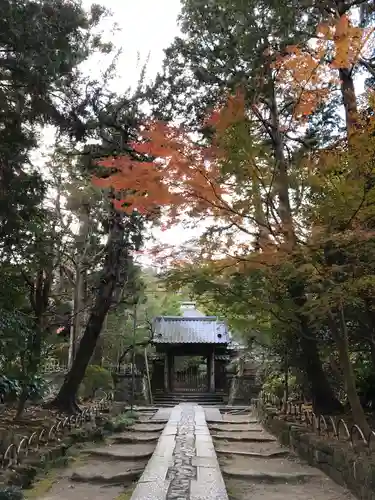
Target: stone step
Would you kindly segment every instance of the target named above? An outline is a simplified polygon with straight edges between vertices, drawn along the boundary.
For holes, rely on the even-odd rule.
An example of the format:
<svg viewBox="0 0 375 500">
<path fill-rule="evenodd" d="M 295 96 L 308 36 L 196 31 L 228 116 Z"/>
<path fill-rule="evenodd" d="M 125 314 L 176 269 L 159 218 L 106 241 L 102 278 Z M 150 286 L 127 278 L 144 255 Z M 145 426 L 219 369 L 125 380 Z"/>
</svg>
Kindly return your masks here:
<svg viewBox="0 0 375 500">
<path fill-rule="evenodd" d="M 253 433 L 243 433 L 237 432 L 239 433 L 232 432 L 228 433 L 224 432 L 217 432 L 215 433 L 211 433 L 212 438 L 218 440 L 234 441 L 247 442 L 277 442 L 276 438 L 268 434 L 263 434 L 265 435 Z"/>
<path fill-rule="evenodd" d="M 231 424 L 223 423 L 219 425 L 211 424 L 210 423 L 209 427 L 211 431 L 228 432 L 264 432 L 264 430 L 261 425 L 237 424 Z"/>
<path fill-rule="evenodd" d="M 229 420 L 223 416 L 223 418 L 219 420 L 217 419 L 207 419 L 207 423 L 210 425 L 214 424 L 227 425 L 232 425 L 243 424 L 241 425 L 248 424 L 258 424 L 260 423 L 256 420 L 252 418 L 246 418 L 248 419 L 243 418 L 239 420 Z"/>
<path fill-rule="evenodd" d="M 144 469 L 144 463 L 134 462 L 122 462 L 116 463 L 112 462 L 108 463 L 100 461 L 102 462 L 89 463 L 75 470 L 70 477 L 71 481 L 76 482 L 83 482 L 92 484 L 111 485 L 122 485 L 138 479 L 141 475 Z"/>
<path fill-rule="evenodd" d="M 160 437 L 160 433 L 151 433 L 130 432 L 125 432 L 118 435 L 113 438 L 114 442 L 119 444 L 134 443 L 143 443 L 147 442 L 152 443 L 157 441 Z"/>
<path fill-rule="evenodd" d="M 117 461 L 136 459 L 148 459 L 152 454 L 154 452 L 155 446 L 154 444 L 138 443 L 140 444 L 117 444 L 104 447 L 100 447 L 86 450 L 86 453 L 91 456 L 96 457 L 100 457 L 104 459 L 111 460 L 119 460 Z"/>
<path fill-rule="evenodd" d="M 120 496 L 124 494 L 124 487 L 121 485 L 118 486 L 114 485 L 105 485 L 81 483 L 77 482 L 73 483 L 64 480 L 54 484 L 51 490 L 46 496 L 38 497 L 38 500 L 112 500 L 123 497 Z"/>
<path fill-rule="evenodd" d="M 147 422 L 148 423 L 137 423 L 128 428 L 130 429 L 129 430 L 133 432 L 138 432 L 153 433 L 162 432 L 165 426 L 163 424 Z"/>
<path fill-rule="evenodd" d="M 278 452 L 283 451 L 289 452 L 290 450 L 281 447 L 277 441 L 265 442 L 254 442 L 230 441 L 226 442 L 222 441 L 217 441 L 216 443 L 217 449 L 224 450 L 232 450 L 238 452 L 247 452 L 255 453 L 260 455 L 264 455 L 271 454 Z M 286 453 L 285 456 L 289 456 Z"/>
<path fill-rule="evenodd" d="M 285 457 L 289 456 L 290 452 L 287 450 L 282 450 L 273 452 L 269 452 L 261 453 L 241 450 L 230 448 L 216 448 L 216 453 L 226 455 L 234 455 L 245 456 L 253 458 L 266 459 L 278 458 Z"/>
<path fill-rule="evenodd" d="M 307 481 L 313 478 L 320 476 L 320 473 L 310 472 L 293 472 L 289 473 L 283 472 L 264 472 L 249 470 L 239 470 L 236 468 L 222 467 L 222 472 L 225 476 L 244 479 L 255 482 L 268 482 L 274 483 L 289 484 L 298 483 L 302 481 Z"/>
<path fill-rule="evenodd" d="M 347 490 L 336 484 L 327 477 L 321 478 L 311 478 L 307 481 L 292 484 L 275 482 L 260 482 L 226 476 L 227 489 L 231 492 L 233 499 L 238 500 L 300 500 L 357 500 Z"/>
<path fill-rule="evenodd" d="M 202 402 L 208 404 L 216 404 L 221 406 L 223 402 L 219 399 L 215 399 L 193 398 L 183 398 L 167 399 L 161 398 L 154 401 L 159 406 L 160 403 L 169 403 L 177 405 L 183 402 L 188 403 L 195 404 L 198 402 Z"/>
</svg>

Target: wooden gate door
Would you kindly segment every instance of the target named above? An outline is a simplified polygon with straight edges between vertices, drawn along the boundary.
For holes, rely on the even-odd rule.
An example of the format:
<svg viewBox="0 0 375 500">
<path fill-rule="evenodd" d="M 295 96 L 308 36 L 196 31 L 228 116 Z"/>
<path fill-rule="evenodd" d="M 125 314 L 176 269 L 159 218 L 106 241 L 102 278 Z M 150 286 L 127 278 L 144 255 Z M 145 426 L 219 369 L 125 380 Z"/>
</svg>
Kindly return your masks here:
<svg viewBox="0 0 375 500">
<path fill-rule="evenodd" d="M 191 366 L 181 369 L 176 366 L 174 370 L 173 377 L 173 390 L 177 392 L 206 392 L 208 389 L 208 378 L 207 371 L 203 372 L 199 370 L 198 366 Z"/>
</svg>

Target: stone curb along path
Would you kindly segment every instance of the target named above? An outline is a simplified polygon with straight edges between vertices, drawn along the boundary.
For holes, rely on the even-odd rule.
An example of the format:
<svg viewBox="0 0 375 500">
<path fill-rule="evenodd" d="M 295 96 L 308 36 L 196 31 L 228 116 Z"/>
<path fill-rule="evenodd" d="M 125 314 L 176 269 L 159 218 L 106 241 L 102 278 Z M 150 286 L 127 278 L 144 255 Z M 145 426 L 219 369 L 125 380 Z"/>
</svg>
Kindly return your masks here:
<svg viewBox="0 0 375 500">
<path fill-rule="evenodd" d="M 159 440 L 155 450 L 144 471 L 132 495 L 131 500 L 228 500 L 228 497 L 211 436 L 207 425 L 204 411 L 202 407 L 190 404 L 181 404 L 173 408 L 168 422 Z"/>
</svg>

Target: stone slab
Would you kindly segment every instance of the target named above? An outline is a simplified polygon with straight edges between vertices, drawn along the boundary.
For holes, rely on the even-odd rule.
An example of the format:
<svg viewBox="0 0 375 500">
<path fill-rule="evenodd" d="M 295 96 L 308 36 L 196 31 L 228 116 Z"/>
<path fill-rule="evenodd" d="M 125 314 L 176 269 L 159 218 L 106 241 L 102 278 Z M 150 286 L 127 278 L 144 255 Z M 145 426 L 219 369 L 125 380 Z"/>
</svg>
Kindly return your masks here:
<svg viewBox="0 0 375 500">
<path fill-rule="evenodd" d="M 177 432 L 177 425 L 173 424 L 167 424 L 164 429 L 162 433 L 162 436 L 166 436 L 170 435 L 175 436 Z"/>
<path fill-rule="evenodd" d="M 159 439 L 153 455 L 161 457 L 165 457 L 168 458 L 172 456 L 175 445 L 175 435 L 167 436 L 169 435 L 162 435 Z"/>
<path fill-rule="evenodd" d="M 181 418 L 181 409 L 180 404 L 172 409 L 171 414 L 169 419 L 168 424 L 178 424 Z"/>
<path fill-rule="evenodd" d="M 209 442 L 200 440 L 196 440 L 196 456 L 199 457 L 205 457 L 212 458 L 216 457 L 216 453 L 213 444 Z"/>
<path fill-rule="evenodd" d="M 227 492 L 224 484 L 220 485 L 214 483 L 205 484 L 199 481 L 192 480 L 190 488 L 190 500 L 206 500 L 210 499 L 215 500 L 228 500 Z"/>
<path fill-rule="evenodd" d="M 209 407 L 205 407 L 204 410 L 206 421 L 214 421 L 221 422 L 223 419 L 222 415 L 218 408 Z"/>
<path fill-rule="evenodd" d="M 165 458 L 158 456 L 154 455 L 149 461 L 139 481 L 140 483 L 151 482 L 158 482 L 165 481 L 169 467 L 171 466 L 173 462 L 172 458 Z"/>
<path fill-rule="evenodd" d="M 216 457 L 199 457 L 197 456 L 192 458 L 192 465 L 198 467 L 206 467 L 210 468 L 219 467 L 219 465 L 218 461 Z"/>
<path fill-rule="evenodd" d="M 172 408 L 160 408 L 151 418 L 150 420 L 153 421 L 168 421 L 170 417 L 172 412 Z"/>
<path fill-rule="evenodd" d="M 152 482 L 139 482 L 134 490 L 130 500 L 166 500 L 166 497 L 170 482 L 168 481 L 156 481 Z"/>
<path fill-rule="evenodd" d="M 206 467 L 198 467 L 198 471 L 197 480 L 191 482 L 190 495 L 190 500 L 205 500 L 209 499 L 216 500 L 228 500 L 225 484 L 220 469 L 217 467 L 210 468 Z"/>
</svg>

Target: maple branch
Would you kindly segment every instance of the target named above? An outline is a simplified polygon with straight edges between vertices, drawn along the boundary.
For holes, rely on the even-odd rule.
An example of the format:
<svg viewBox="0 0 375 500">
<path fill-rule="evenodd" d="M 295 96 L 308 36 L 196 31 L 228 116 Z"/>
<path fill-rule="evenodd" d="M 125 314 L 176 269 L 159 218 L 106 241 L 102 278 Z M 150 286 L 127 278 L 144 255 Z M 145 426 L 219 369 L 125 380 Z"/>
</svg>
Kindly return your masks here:
<svg viewBox="0 0 375 500">
<path fill-rule="evenodd" d="M 272 124 L 268 120 L 264 118 L 255 104 L 252 104 L 251 107 L 252 110 L 258 119 L 263 125 L 272 140 L 274 139 L 274 128 Z"/>
<path fill-rule="evenodd" d="M 367 193 L 368 193 L 365 187 L 364 186 L 362 198 L 358 206 L 348 221 L 345 225 L 345 228 L 349 228 L 352 222 L 355 218 L 363 206 L 365 202 L 367 197 Z"/>
<path fill-rule="evenodd" d="M 210 186 L 216 199 L 221 202 L 222 206 L 213 204 L 210 200 L 208 200 L 203 197 L 197 196 L 198 198 L 203 200 L 210 204 L 216 208 L 223 209 L 223 207 L 229 212 L 236 216 L 239 216 L 246 219 L 246 218 L 251 222 L 255 223 L 259 227 L 263 227 L 268 230 L 273 234 L 272 229 L 270 225 L 256 219 L 255 216 L 251 216 L 247 214 L 241 213 L 237 211 L 221 198 L 217 192 L 213 183 L 204 172 L 205 171 L 199 170 L 200 174 L 203 176 Z M 254 233 L 248 230 L 243 226 L 233 221 L 233 225 L 238 229 L 246 234 L 250 236 L 254 236 Z"/>
<path fill-rule="evenodd" d="M 360 60 L 359 58 L 359 63 L 366 68 L 368 72 L 370 72 L 373 77 L 375 77 L 375 69 L 374 65 L 370 63 L 363 58 L 361 58 Z"/>
</svg>

